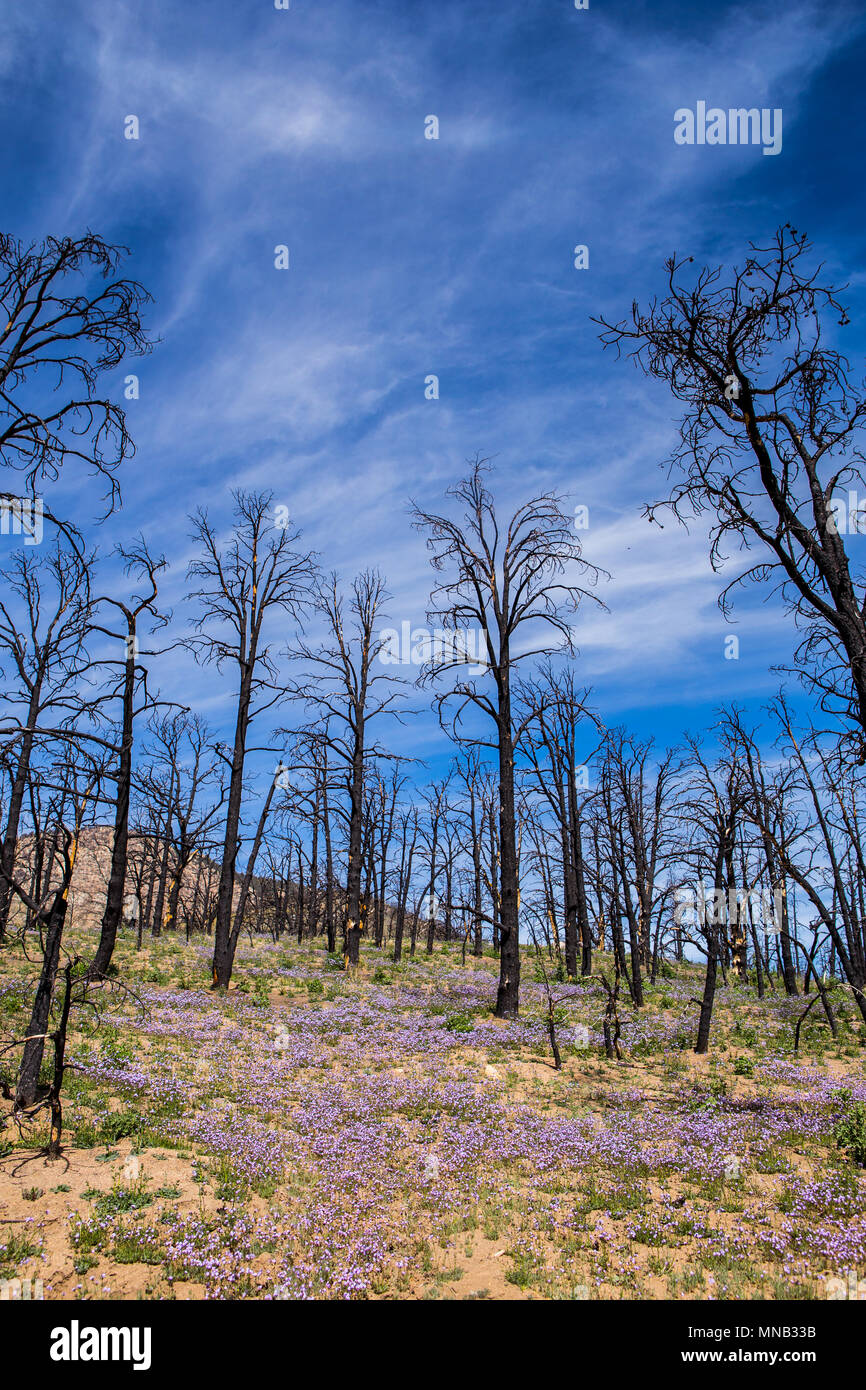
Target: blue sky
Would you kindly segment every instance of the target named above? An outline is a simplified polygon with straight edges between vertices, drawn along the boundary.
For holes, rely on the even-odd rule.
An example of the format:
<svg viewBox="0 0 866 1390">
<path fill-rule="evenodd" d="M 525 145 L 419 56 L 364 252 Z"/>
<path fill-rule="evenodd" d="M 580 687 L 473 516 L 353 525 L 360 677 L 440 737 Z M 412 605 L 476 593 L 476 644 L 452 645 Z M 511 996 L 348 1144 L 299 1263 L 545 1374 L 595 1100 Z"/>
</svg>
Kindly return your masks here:
<svg viewBox="0 0 866 1390">
<path fill-rule="evenodd" d="M 27 239 L 92 230 L 132 248 L 129 269 L 155 296 L 148 323 L 162 343 L 139 367 L 141 398 L 128 405 L 138 455 L 122 476 L 124 509 L 93 534 L 103 551 L 141 530 L 172 562 L 164 597 L 183 615 L 189 512 L 201 505 L 228 521 L 233 486 L 272 489 L 326 564 L 347 577 L 374 563 L 388 575 L 393 622 L 423 623 L 430 573 L 423 540 L 409 528 L 408 496 L 436 509 L 472 454 L 496 456 L 495 493 L 503 511 L 539 488 L 556 487 L 591 511 L 584 552 L 613 575 L 599 590 L 610 612 L 587 611 L 578 626 L 581 672 L 603 717 L 665 742 L 706 724 L 722 700 L 758 709 L 779 683 L 769 666 L 790 656 L 794 633 L 776 604 L 740 602 L 734 625 L 720 615 L 702 529 L 650 528 L 640 509 L 665 487 L 659 465 L 674 441 L 676 406 L 664 389 L 601 351 L 590 314 L 620 315 L 662 288 L 662 260 L 674 251 L 725 263 L 787 219 L 809 233 L 833 277 L 848 282 L 852 319 L 845 342 L 855 366 L 862 357 L 864 310 L 862 100 L 866 15 L 858 5 L 633 4 L 594 0 L 581 12 L 568 0 L 294 0 L 286 12 L 266 0 L 37 1 L 6 3 L 0 40 L 4 228 Z M 679 147 L 673 142 L 674 110 L 696 104 L 783 108 L 783 152 L 766 158 L 758 147 Z M 222 723 L 233 689 L 174 654 L 159 665 L 159 685 Z M 439 767 L 449 751 L 431 718 L 418 717 L 394 741 Z M 97 489 L 68 475 L 53 500 L 84 524 L 98 513 Z M 289 245 L 290 270 L 274 270 L 274 247 Z M 590 269 L 574 270 L 573 247 L 589 246 Z M 724 638 L 739 635 L 740 660 L 724 660 Z M 424 400 L 424 379 L 439 376 L 440 399 Z M 438 116 L 439 140 L 424 140 L 425 117 Z M 126 116 L 139 117 L 140 139 L 124 139 Z M 123 370 L 108 385 L 120 397 Z"/>
</svg>

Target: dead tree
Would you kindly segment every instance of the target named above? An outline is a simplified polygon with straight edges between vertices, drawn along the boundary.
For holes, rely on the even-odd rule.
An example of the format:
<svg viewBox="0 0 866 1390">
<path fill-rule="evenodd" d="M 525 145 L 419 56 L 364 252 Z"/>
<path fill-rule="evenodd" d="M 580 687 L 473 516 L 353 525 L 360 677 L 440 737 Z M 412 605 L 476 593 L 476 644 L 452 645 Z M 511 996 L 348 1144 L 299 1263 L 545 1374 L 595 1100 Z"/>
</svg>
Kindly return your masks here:
<svg viewBox="0 0 866 1390">
<path fill-rule="evenodd" d="M 234 913 L 234 918 L 229 946 L 232 960 L 234 960 L 238 941 L 243 922 L 245 908 L 253 877 L 255 866 L 274 794 L 281 782 L 283 768 L 279 768 L 269 783 L 268 790 L 262 805 L 253 841 L 251 846 Z"/>
<path fill-rule="evenodd" d="M 300 534 L 288 526 L 274 535 L 270 517 L 271 494 L 234 492 L 236 525 L 230 541 L 222 545 L 205 511 L 196 513 L 193 535 L 202 553 L 189 565 L 188 578 L 199 585 L 189 596 L 198 606 L 197 635 L 190 643 L 200 661 L 237 670 L 238 683 L 234 734 L 231 751 L 225 755 L 230 773 L 215 927 L 212 978 L 214 988 L 227 989 L 232 974 L 232 911 L 249 729 L 254 720 L 285 696 L 266 631 L 271 620 L 287 614 L 298 622 L 309 602 L 316 571 L 313 555 L 293 548 Z"/>
<path fill-rule="evenodd" d="M 11 785 L 0 857 L 4 876 L 0 878 L 0 942 L 5 934 L 9 913 L 20 822 L 38 728 L 41 723 L 65 719 L 76 704 L 74 689 L 86 659 L 84 643 L 88 613 L 89 570 L 78 552 L 59 538 L 45 560 L 23 549 L 17 553 L 9 569 L 0 574 L 8 596 L 0 602 L 0 655 L 6 655 L 16 683 L 3 693 L 8 709 L 0 735 L 6 742 L 10 764 Z M 12 709 L 23 706 L 22 716 L 12 719 Z"/>
<path fill-rule="evenodd" d="M 562 1068 L 562 1060 L 557 1035 L 558 1009 L 561 1001 L 554 994 L 543 954 L 534 928 L 530 924 L 530 932 L 535 950 L 536 960 L 538 970 L 541 975 L 545 992 L 546 1006 L 546 1024 L 548 1036 L 554 1061 L 554 1069 L 559 1072 Z"/>
<path fill-rule="evenodd" d="M 482 770 L 478 749 L 471 748 L 461 751 L 457 766 L 458 775 L 466 792 L 458 809 L 458 815 L 462 818 L 463 846 L 472 863 L 471 878 L 472 889 L 470 909 L 470 920 L 473 939 L 473 953 L 477 958 L 483 955 L 483 913 L 482 909 L 483 859 L 483 845 L 482 838 L 484 817 L 480 783 Z"/>
<path fill-rule="evenodd" d="M 371 764 L 386 755 L 382 748 L 369 742 L 369 724 L 383 716 L 400 717 L 395 704 L 402 696 L 395 679 L 380 660 L 384 638 L 378 629 L 388 596 L 381 574 L 370 569 L 355 578 L 347 604 L 334 573 L 319 591 L 314 608 L 326 627 L 326 637 L 318 649 L 300 642 L 293 653 L 305 664 L 305 674 L 295 691 L 314 718 L 305 730 L 308 738 L 317 740 L 329 751 L 331 766 L 341 769 L 346 798 L 347 856 L 344 931 L 344 964 L 348 970 L 358 966 L 362 930 L 361 889 L 363 866 L 362 844 L 366 779 Z"/>
<path fill-rule="evenodd" d="M 440 841 L 444 836 L 444 827 L 448 813 L 447 799 L 451 774 L 440 782 L 433 784 L 422 796 L 425 812 L 422 824 L 422 838 L 426 851 L 426 861 L 429 866 L 429 874 L 427 892 L 427 921 L 426 954 L 433 955 L 438 912 L 438 896 L 436 891 L 439 873 L 444 867 L 444 859 L 440 862 L 439 855 Z"/>
<path fill-rule="evenodd" d="M 748 790 L 739 761 L 730 751 L 711 767 L 704 757 L 697 739 L 689 737 L 687 742 L 690 758 L 691 780 L 681 806 L 687 844 L 682 857 L 692 868 L 696 892 L 698 937 L 706 956 L 705 982 L 701 1000 L 695 1052 L 701 1054 L 708 1052 L 719 964 L 728 938 L 730 918 L 734 903 L 739 917 L 735 862 L 738 826 L 748 803 Z M 708 900 L 703 893 L 704 873 L 709 870 L 714 887 Z"/>
<path fill-rule="evenodd" d="M 534 784 L 553 815 L 561 852 L 565 957 L 565 970 L 570 979 L 578 975 L 578 952 L 581 958 L 580 974 L 591 974 L 592 948 L 584 864 L 582 815 L 584 799 L 578 786 L 579 777 L 596 750 L 578 755 L 578 731 L 586 719 L 595 720 L 587 711 L 588 689 L 579 689 L 573 669 L 567 668 L 557 673 L 549 662 L 543 670 L 539 680 L 521 689 L 522 704 L 533 713 L 524 735 L 524 746 L 532 771 Z"/>
<path fill-rule="evenodd" d="M 799 650 L 799 671 L 818 693 L 824 708 L 840 712 L 855 727 L 849 732 L 860 762 L 866 762 L 866 594 L 862 574 L 853 573 L 833 493 L 852 482 L 864 483 L 859 435 L 866 415 L 866 397 L 851 379 L 848 359 L 826 342 L 828 324 L 849 325 L 837 288 L 821 279 L 821 267 L 809 267 L 810 245 L 805 235 L 785 224 L 767 247 L 753 243 L 741 268 L 691 270 L 692 258 L 667 260 L 667 294 L 644 311 L 634 304 L 630 319 L 615 324 L 600 320 L 604 345 L 628 351 L 647 374 L 665 382 L 684 407 L 679 443 L 671 461 L 676 480 L 667 498 L 646 508 L 650 520 L 666 507 L 679 519 L 711 512 L 711 560 L 719 568 L 730 548 L 758 548 L 760 558 L 724 588 L 723 607 L 736 586 L 752 581 L 776 583 L 805 634 Z"/>
<path fill-rule="evenodd" d="M 767 884 L 778 910 L 778 940 L 785 991 L 790 998 L 798 995 L 795 951 L 798 944 L 791 932 L 786 876 L 783 866 L 783 859 L 789 846 L 790 804 L 796 769 L 791 765 L 783 766 L 772 778 L 767 775 L 754 733 L 746 729 L 738 711 L 725 711 L 722 726 L 732 755 L 738 758 L 748 780 L 749 797 L 746 809 L 751 823 L 757 829 L 763 853 Z"/>
<path fill-rule="evenodd" d="M 26 245 L 4 233 L 0 237 L 0 463 L 23 474 L 29 494 L 34 495 L 40 483 L 57 479 L 66 463 L 84 464 L 107 484 L 109 509 L 120 499 L 116 471 L 134 451 L 122 407 L 96 394 L 99 377 L 116 369 L 128 354 L 146 354 L 152 347 L 141 321 L 141 310 L 151 298 L 137 281 L 115 276 L 121 258 L 129 252 L 88 231 L 82 237 L 47 238 L 43 243 Z M 44 403 L 59 383 L 69 384 L 47 411 Z"/>
<path fill-rule="evenodd" d="M 866 853 L 863 848 L 866 813 L 859 779 L 851 777 L 843 746 L 828 747 L 828 739 L 812 727 L 799 732 L 786 702 L 781 696 L 772 705 L 786 749 L 796 768 L 796 782 L 807 809 L 796 813 L 791 805 L 787 815 L 798 823 L 786 826 L 784 836 L 769 826 L 773 849 L 785 873 L 804 893 L 817 919 L 827 932 L 861 1017 L 866 1021 L 866 916 L 863 909 L 863 886 L 866 881 Z M 833 899 L 828 905 L 820 891 L 822 884 L 829 880 Z"/>
<path fill-rule="evenodd" d="M 621 1027 L 618 1012 L 618 1004 L 620 988 L 620 978 L 619 957 L 615 956 L 614 963 L 615 969 L 614 982 L 612 986 L 604 972 L 600 972 L 600 978 L 606 994 L 607 1001 L 603 1018 L 603 1034 L 607 1060 L 622 1060 L 622 1052 L 620 1043 Z"/>
<path fill-rule="evenodd" d="M 401 845 L 397 884 L 397 901 L 395 915 L 393 957 L 394 963 L 399 963 L 402 956 L 407 907 L 413 870 L 413 863 L 419 831 L 419 820 L 417 808 L 404 813 L 400 818 L 400 839 Z"/>
<path fill-rule="evenodd" d="M 140 794 L 153 807 L 161 807 L 164 815 L 163 827 L 155 839 L 163 842 L 163 861 L 167 868 L 169 852 L 173 863 L 167 906 L 164 910 L 164 892 L 158 895 L 154 928 L 156 933 L 169 923 L 179 927 L 179 911 L 185 874 L 194 855 L 204 853 L 210 835 L 225 803 L 227 790 L 223 762 L 213 763 L 213 735 L 206 720 L 185 710 L 152 717 L 149 727 L 150 765 L 139 774 Z"/>
<path fill-rule="evenodd" d="M 41 903 L 36 903 L 14 878 L 9 881 L 14 892 L 31 910 L 43 933 L 42 961 L 22 1054 L 15 1097 L 16 1110 L 25 1110 L 35 1102 L 60 956 L 61 942 L 67 915 L 68 899 L 78 843 L 84 818 L 91 805 L 101 771 L 81 748 L 75 751 L 77 766 L 73 765 L 69 750 L 64 749 L 65 761 L 52 788 L 51 817 L 57 825 L 60 854 L 60 875 Z"/>
<path fill-rule="evenodd" d="M 468 477 L 448 492 L 465 510 L 458 519 L 413 508 L 414 526 L 426 533 L 434 571 L 441 576 L 432 593 L 429 620 L 443 625 L 451 640 L 440 653 L 434 652 L 424 674 L 429 681 L 449 677 L 448 688 L 436 696 L 441 719 L 448 701 L 455 701 L 449 727 L 454 740 L 480 743 L 495 750 L 498 758 L 500 839 L 500 977 L 496 1008 L 497 1017 L 517 1017 L 519 1010 L 519 893 L 515 795 L 515 754 L 525 724 L 514 717 L 512 683 L 517 666 L 531 657 L 548 656 L 562 646 L 573 652 L 571 619 L 586 591 L 575 583 L 572 576 L 598 573 L 583 561 L 570 518 L 563 512 L 560 496 L 550 492 L 539 494 L 515 510 L 503 531 L 499 526 L 493 497 L 484 480 L 490 462 L 476 458 Z M 493 740 L 469 739 L 462 721 L 469 705 L 491 719 L 495 733 Z M 492 696 L 479 684 L 485 675 L 493 680 Z M 484 676 L 474 676 L 466 668 L 481 665 Z"/>
<path fill-rule="evenodd" d="M 153 707 L 154 702 L 148 691 L 146 669 L 140 664 L 139 655 L 155 655 L 153 651 L 139 652 L 139 623 L 146 617 L 153 632 L 169 621 L 156 607 L 158 592 L 157 577 L 167 564 L 164 558 L 153 559 L 143 538 L 131 547 L 116 549 L 127 575 L 136 575 L 142 582 L 142 591 L 127 602 L 106 594 L 93 600 L 96 613 L 103 604 L 116 611 L 122 621 L 115 630 L 91 617 L 89 629 L 110 639 L 123 654 L 118 657 L 108 657 L 104 664 L 119 669 L 118 678 L 107 698 L 120 701 L 121 713 L 118 742 L 106 745 L 116 757 L 114 823 L 109 881 L 97 948 L 86 973 L 89 981 L 103 978 L 110 963 L 123 912 L 128 854 L 129 812 L 132 782 L 132 763 L 135 719 Z"/>
</svg>

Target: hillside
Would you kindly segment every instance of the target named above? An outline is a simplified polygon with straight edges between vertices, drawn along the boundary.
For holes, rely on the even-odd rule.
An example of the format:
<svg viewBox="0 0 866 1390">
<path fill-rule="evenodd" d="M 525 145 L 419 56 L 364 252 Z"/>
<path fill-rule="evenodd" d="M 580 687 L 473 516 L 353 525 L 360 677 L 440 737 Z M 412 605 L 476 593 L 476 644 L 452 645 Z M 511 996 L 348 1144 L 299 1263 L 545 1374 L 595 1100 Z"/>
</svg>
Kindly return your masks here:
<svg viewBox="0 0 866 1390">
<path fill-rule="evenodd" d="M 74 869 L 69 896 L 69 921 L 88 929 L 98 924 L 104 911 L 114 831 L 111 826 L 92 826 L 84 828 L 76 846 Z M 127 925 L 137 922 L 139 911 L 146 913 L 150 893 L 150 905 L 153 909 L 164 843 L 153 836 L 142 836 L 133 832 L 130 837 L 125 901 Z M 205 895 L 214 893 L 219 877 L 219 866 L 212 858 L 194 853 L 184 872 L 180 896 L 180 918 L 182 925 L 188 915 L 198 918 Z M 19 842 L 16 869 L 19 880 L 25 883 L 33 851 L 33 837 L 25 834 Z M 166 899 L 172 883 L 176 860 L 169 849 L 169 865 L 166 877 Z M 55 871 L 51 881 L 56 883 L 58 875 Z M 240 889 L 235 885 L 235 902 Z"/>
</svg>

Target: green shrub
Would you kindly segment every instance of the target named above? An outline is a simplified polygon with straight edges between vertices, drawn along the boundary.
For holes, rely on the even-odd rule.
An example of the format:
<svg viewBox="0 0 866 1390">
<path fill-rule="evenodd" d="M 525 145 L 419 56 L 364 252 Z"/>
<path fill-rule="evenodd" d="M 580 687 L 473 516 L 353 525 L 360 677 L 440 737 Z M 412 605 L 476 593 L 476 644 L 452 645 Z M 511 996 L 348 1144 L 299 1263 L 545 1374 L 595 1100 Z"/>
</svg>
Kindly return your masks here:
<svg viewBox="0 0 866 1390">
<path fill-rule="evenodd" d="M 857 1166 L 866 1167 L 866 1103 L 854 1100 L 850 1091 L 842 1090 L 838 1095 L 844 1109 L 842 1114 L 834 1127 L 833 1136 L 838 1145 Z"/>
<path fill-rule="evenodd" d="M 248 1183 L 236 1169 L 227 1155 L 221 1155 L 211 1163 L 210 1176 L 213 1182 L 215 1194 L 222 1202 L 242 1202 L 246 1200 L 248 1193 Z"/>
<path fill-rule="evenodd" d="M 145 1190 L 143 1182 L 140 1180 L 128 1188 L 118 1184 L 108 1191 L 100 1194 L 96 1201 L 96 1213 L 99 1218 L 139 1210 L 151 1204 L 153 1199 Z"/>
<path fill-rule="evenodd" d="M 451 1014 L 445 1021 L 444 1027 L 452 1032 L 459 1033 L 468 1033 L 472 1031 L 474 1026 L 472 1018 L 465 1013 Z"/>
<path fill-rule="evenodd" d="M 0 1276 L 13 1276 L 16 1266 L 23 1261 L 38 1253 L 38 1247 L 30 1242 L 24 1234 L 12 1233 L 5 1243 L 0 1243 Z"/>
<path fill-rule="evenodd" d="M 82 1117 L 76 1121 L 73 1136 L 73 1144 L 79 1148 L 92 1148 L 100 1143 L 100 1133 L 99 1128 L 91 1118 Z"/>
<path fill-rule="evenodd" d="M 113 1144 L 122 1139 L 133 1136 L 140 1129 L 140 1119 L 136 1114 L 120 1112 L 113 1112 L 104 1118 L 99 1128 L 98 1133 L 99 1141 L 108 1144 Z"/>
</svg>

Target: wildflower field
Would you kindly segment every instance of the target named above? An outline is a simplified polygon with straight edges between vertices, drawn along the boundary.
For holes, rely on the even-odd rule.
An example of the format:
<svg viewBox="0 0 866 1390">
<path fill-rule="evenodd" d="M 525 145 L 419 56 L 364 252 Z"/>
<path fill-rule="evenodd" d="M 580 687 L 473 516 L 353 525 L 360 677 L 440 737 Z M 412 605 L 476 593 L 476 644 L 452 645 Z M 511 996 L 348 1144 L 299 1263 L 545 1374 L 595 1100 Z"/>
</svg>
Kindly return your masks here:
<svg viewBox="0 0 866 1390">
<path fill-rule="evenodd" d="M 318 944 L 260 941 L 240 945 L 233 989 L 220 995 L 207 988 L 209 949 L 167 935 L 137 953 L 127 937 L 114 955 L 118 976 L 99 991 L 96 1010 L 77 1019 L 64 1095 L 62 1157 L 49 1163 L 40 1126 L 20 1129 L 12 1118 L 11 1067 L 3 1075 L 0 1141 L 0 1278 L 40 1279 L 46 1299 L 816 1299 L 866 1264 L 866 1091 L 862 1043 L 849 993 L 835 989 L 836 1040 L 816 1008 L 805 1019 L 796 1051 L 793 1028 L 807 1001 L 733 982 L 719 989 L 710 1055 L 693 1054 L 698 967 L 665 964 L 641 1011 L 621 1006 L 623 1060 L 607 1060 L 602 1041 L 603 989 L 597 978 L 555 985 L 561 1071 L 552 1064 L 544 983 L 529 952 L 524 956 L 520 1022 L 493 1019 L 498 964 L 490 954 L 461 963 L 460 947 L 443 944 L 398 964 L 369 945 L 360 969 L 350 974 Z M 25 1024 L 27 964 L 17 945 L 3 953 L 0 1004 L 5 1033 Z"/>
</svg>

